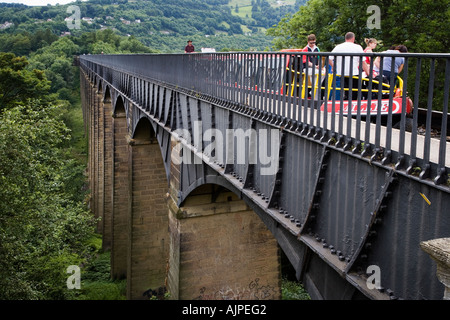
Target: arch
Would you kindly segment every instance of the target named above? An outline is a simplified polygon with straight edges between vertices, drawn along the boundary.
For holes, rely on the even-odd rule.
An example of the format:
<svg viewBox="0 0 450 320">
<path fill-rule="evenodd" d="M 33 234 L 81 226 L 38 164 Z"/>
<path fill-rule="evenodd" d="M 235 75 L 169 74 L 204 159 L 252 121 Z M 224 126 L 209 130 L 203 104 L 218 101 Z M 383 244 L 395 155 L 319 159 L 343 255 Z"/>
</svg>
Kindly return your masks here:
<svg viewBox="0 0 450 320">
<path fill-rule="evenodd" d="M 128 167 L 129 171 L 128 182 L 129 189 L 128 198 L 129 203 L 127 216 L 128 222 L 128 236 L 129 242 L 127 255 L 128 259 L 127 278 L 127 296 L 131 299 L 145 299 L 146 292 L 165 290 L 166 263 L 168 256 L 168 241 L 169 237 L 167 209 L 164 201 L 168 188 L 168 181 L 166 181 L 166 171 L 160 147 L 149 119 L 144 116 L 139 119 L 131 135 L 128 148 Z"/>
<path fill-rule="evenodd" d="M 242 200 L 242 196 L 238 188 L 231 184 L 228 180 L 223 177 L 219 175 L 207 175 L 206 177 L 198 179 L 188 187 L 188 189 L 183 192 L 180 196 L 179 205 L 182 206 L 184 202 L 189 196 L 192 192 L 198 188 L 208 184 L 214 184 L 222 187 L 237 195 Z"/>
<path fill-rule="evenodd" d="M 133 139 L 137 141 L 144 142 L 152 142 L 156 141 L 156 135 L 152 125 L 147 117 L 141 117 L 138 122 L 133 131 L 132 138 Z"/>
<path fill-rule="evenodd" d="M 110 103 L 112 100 L 111 94 L 111 90 L 110 90 L 109 86 L 106 86 L 104 94 L 104 98 L 103 99 L 105 103 Z M 102 86 L 100 82 L 99 87 L 99 91 L 102 90 Z"/>
<path fill-rule="evenodd" d="M 123 98 L 119 95 L 118 96 L 115 103 L 113 107 L 113 114 L 115 117 L 120 116 L 125 116 L 126 114 L 125 106 Z"/>
<path fill-rule="evenodd" d="M 97 87 L 98 88 L 97 91 L 98 94 L 103 94 L 103 84 L 102 79 L 97 79 L 98 82 Z"/>
</svg>

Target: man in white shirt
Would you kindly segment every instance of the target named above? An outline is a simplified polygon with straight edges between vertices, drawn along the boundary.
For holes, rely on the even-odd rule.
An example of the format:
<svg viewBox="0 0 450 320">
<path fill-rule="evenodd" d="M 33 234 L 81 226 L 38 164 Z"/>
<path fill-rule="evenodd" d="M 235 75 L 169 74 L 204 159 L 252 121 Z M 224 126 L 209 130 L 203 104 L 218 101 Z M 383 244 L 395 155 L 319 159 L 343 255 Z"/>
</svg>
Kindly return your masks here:
<svg viewBox="0 0 450 320">
<path fill-rule="evenodd" d="M 334 56 L 330 56 L 329 60 L 331 66 L 336 68 L 336 87 L 339 88 L 340 86 L 340 80 L 341 76 L 346 76 L 344 79 L 344 87 L 348 88 L 349 79 L 353 76 L 359 76 L 359 64 L 361 57 L 357 56 L 352 57 L 353 64 L 352 65 L 352 69 L 350 69 L 351 59 L 350 61 L 350 56 L 346 56 L 344 60 L 344 71 L 342 75 L 342 56 L 337 56 L 335 65 L 334 63 Z M 353 32 L 348 32 L 345 36 L 345 42 L 338 45 L 332 50 L 332 53 L 364 53 L 362 46 L 354 43 L 355 39 L 355 36 Z M 369 67 L 363 59 L 361 68 L 362 67 L 363 71 L 369 74 Z M 353 79 L 352 86 L 353 89 L 358 88 L 358 79 Z M 352 91 L 352 99 L 356 99 L 357 95 L 357 91 Z M 349 98 L 348 91 L 344 91 L 344 100 Z M 336 95 L 336 99 L 340 99 L 340 90 L 337 90 Z"/>
</svg>

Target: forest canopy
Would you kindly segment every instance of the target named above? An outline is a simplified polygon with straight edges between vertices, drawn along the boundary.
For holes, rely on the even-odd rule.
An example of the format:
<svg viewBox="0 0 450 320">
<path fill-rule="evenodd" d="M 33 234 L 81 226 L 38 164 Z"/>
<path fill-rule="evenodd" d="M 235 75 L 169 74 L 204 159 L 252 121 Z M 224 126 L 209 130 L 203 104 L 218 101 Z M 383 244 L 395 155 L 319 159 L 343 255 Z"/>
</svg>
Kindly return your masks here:
<svg viewBox="0 0 450 320">
<path fill-rule="evenodd" d="M 68 5 L 36 7 L 28 7 L 21 5 L 12 5 L 0 4 L 0 33 L 13 34 L 14 41 L 5 38 L 1 39 L 0 43 L 7 42 L 9 46 L 15 46 L 16 53 L 23 54 L 28 50 L 34 50 L 42 44 L 41 39 L 47 43 L 52 40 L 48 34 L 38 35 L 36 31 L 48 28 L 57 36 L 69 33 L 75 36 L 80 36 L 84 33 L 108 29 L 121 36 L 131 36 L 157 52 L 184 52 L 184 48 L 187 38 L 192 38 L 197 47 L 215 47 L 219 52 L 224 48 L 234 48 L 245 51 L 250 50 L 264 50 L 270 48 L 272 37 L 265 34 L 265 30 L 271 27 L 288 13 L 294 13 L 305 0 L 287 1 L 282 5 L 278 5 L 276 1 L 270 0 L 241 0 L 252 8 L 249 14 L 245 15 L 239 13 L 239 7 L 231 7 L 231 0 L 151 0 L 129 1 L 92 0 L 85 2 L 73 2 L 79 9 L 81 21 L 80 29 L 69 29 L 66 20 L 72 18 L 72 11 L 67 12 Z M 37 38 L 28 40 L 30 34 L 35 34 Z M 3 23 L 5 28 L 1 29 Z"/>
</svg>

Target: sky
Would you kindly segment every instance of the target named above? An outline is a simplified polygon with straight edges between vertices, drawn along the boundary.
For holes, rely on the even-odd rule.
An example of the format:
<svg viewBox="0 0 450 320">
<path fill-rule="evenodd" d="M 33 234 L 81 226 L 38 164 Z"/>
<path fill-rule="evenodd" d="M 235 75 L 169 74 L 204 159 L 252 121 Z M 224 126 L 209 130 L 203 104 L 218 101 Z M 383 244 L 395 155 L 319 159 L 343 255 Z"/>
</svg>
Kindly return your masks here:
<svg viewBox="0 0 450 320">
<path fill-rule="evenodd" d="M 0 2 L 7 3 L 21 3 L 30 6 L 45 6 L 48 4 L 54 5 L 59 4 L 61 5 L 71 3 L 77 1 L 75 0 L 0 0 Z"/>
</svg>

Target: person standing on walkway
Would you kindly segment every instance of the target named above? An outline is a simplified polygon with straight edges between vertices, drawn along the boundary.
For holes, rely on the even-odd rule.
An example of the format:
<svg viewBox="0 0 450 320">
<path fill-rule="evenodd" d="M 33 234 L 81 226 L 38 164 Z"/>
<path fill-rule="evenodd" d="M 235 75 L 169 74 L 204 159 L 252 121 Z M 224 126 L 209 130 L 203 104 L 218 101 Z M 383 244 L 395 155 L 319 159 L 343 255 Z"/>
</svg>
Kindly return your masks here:
<svg viewBox="0 0 450 320">
<path fill-rule="evenodd" d="M 310 34 L 307 38 L 307 45 L 301 50 L 304 52 L 320 52 L 320 50 L 316 45 L 316 37 L 314 34 Z M 311 56 L 307 57 L 307 55 L 303 56 L 303 64 L 305 68 L 308 67 L 318 66 L 318 57 L 316 56 Z M 308 63 L 306 62 L 308 57 Z"/>
<path fill-rule="evenodd" d="M 192 40 L 188 40 L 187 43 L 188 43 L 185 47 L 185 53 L 190 53 L 195 52 L 195 49 L 192 43 Z"/>
</svg>

